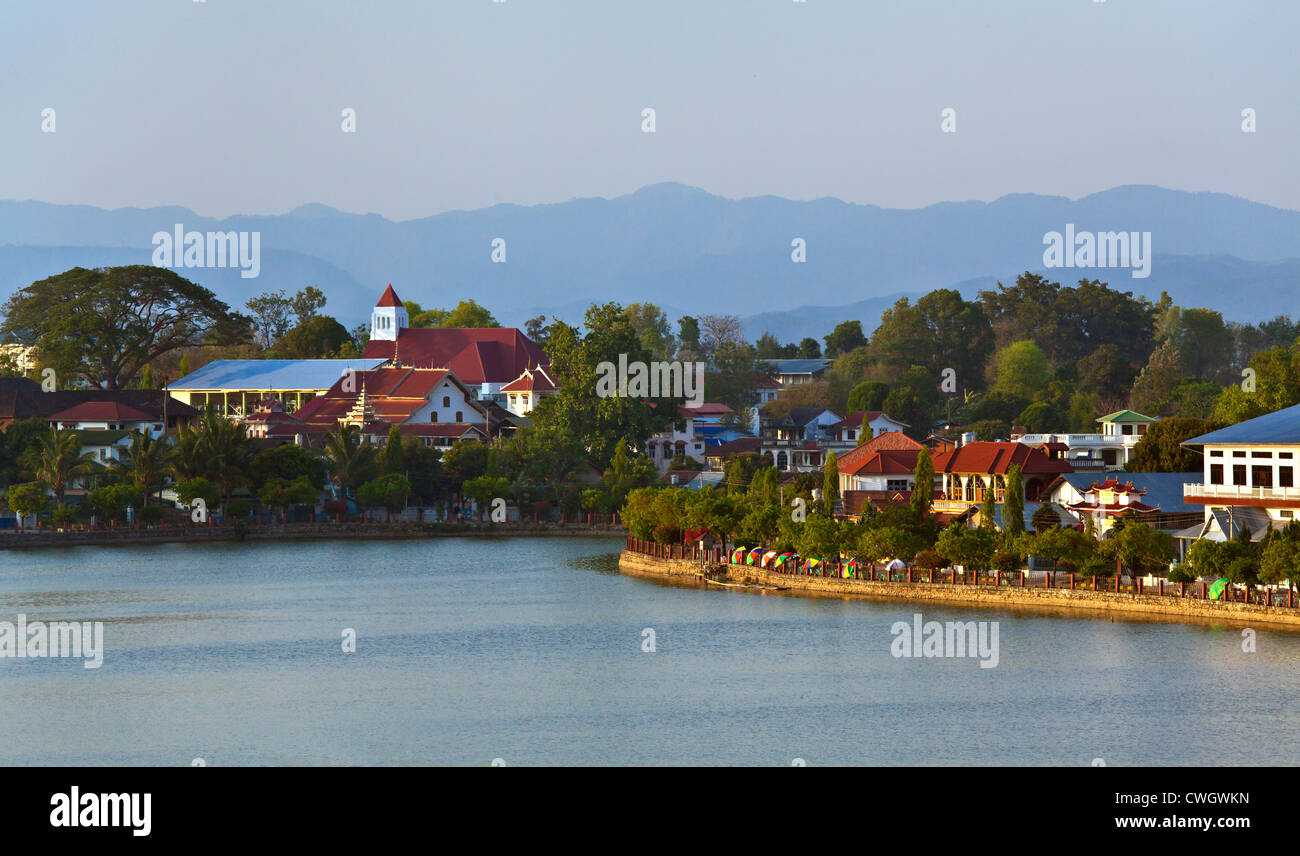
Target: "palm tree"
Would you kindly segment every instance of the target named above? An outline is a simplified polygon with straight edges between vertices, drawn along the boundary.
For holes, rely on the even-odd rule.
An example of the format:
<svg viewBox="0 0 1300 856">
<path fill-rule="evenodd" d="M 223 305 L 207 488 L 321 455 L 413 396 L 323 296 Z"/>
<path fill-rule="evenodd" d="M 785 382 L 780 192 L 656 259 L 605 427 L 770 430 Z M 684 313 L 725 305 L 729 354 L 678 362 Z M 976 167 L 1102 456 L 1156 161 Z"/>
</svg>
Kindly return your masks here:
<svg viewBox="0 0 1300 856">
<path fill-rule="evenodd" d="M 182 424 L 178 426 L 170 462 L 170 467 L 173 476 L 178 482 L 207 476 L 210 468 L 199 445 L 200 435 L 196 429 L 186 424 Z"/>
<path fill-rule="evenodd" d="M 131 442 L 124 459 L 112 461 L 112 469 L 126 479 L 140 488 L 147 503 L 149 495 L 156 489 L 160 490 L 170 467 L 171 451 L 166 440 L 162 437 L 155 438 L 146 430 L 132 432 Z"/>
<path fill-rule="evenodd" d="M 230 421 L 217 413 L 214 407 L 209 403 L 199 420 L 198 437 L 194 451 L 205 464 L 210 479 L 221 485 L 223 493 L 223 508 L 228 508 L 234 489 L 248 482 L 255 449 L 243 426 Z"/>
<path fill-rule="evenodd" d="M 343 424 L 337 433 L 327 433 L 324 442 L 324 449 L 327 465 L 332 477 L 337 481 L 345 496 L 350 489 L 354 490 L 373 476 L 376 469 L 377 449 L 371 444 L 362 442 L 361 433 L 358 426 L 351 424 Z"/>
<path fill-rule="evenodd" d="M 39 481 L 54 493 L 58 506 L 62 509 L 65 491 L 70 481 L 93 474 L 101 467 L 90 452 L 81 452 L 81 443 L 76 431 L 61 432 L 52 428 L 49 433 L 40 435 L 37 443 L 26 452 L 24 463 Z"/>
</svg>

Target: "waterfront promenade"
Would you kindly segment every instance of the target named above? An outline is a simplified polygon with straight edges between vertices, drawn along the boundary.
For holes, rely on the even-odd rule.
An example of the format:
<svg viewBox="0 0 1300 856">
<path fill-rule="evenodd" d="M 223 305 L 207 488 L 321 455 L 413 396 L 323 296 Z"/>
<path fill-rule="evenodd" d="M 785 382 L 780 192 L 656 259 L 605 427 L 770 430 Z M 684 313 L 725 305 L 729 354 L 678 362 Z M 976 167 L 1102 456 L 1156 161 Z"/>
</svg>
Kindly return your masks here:
<svg viewBox="0 0 1300 856">
<path fill-rule="evenodd" d="M 855 569 L 833 560 L 809 571 L 792 561 L 786 563 L 790 571 L 731 563 L 721 549 L 647 541 L 628 536 L 619 569 L 632 574 L 730 581 L 798 593 L 927 601 L 948 601 L 979 605 L 1061 607 L 1086 613 L 1111 612 L 1140 613 L 1207 618 L 1238 618 L 1300 628 L 1300 601 L 1294 591 L 1227 587 L 1221 600 L 1210 599 L 1208 583 L 1169 583 L 1160 579 L 1154 586 L 1122 583 L 1120 577 L 1086 579 L 1073 574 L 1016 572 L 900 569 L 889 571 L 866 564 Z"/>
</svg>

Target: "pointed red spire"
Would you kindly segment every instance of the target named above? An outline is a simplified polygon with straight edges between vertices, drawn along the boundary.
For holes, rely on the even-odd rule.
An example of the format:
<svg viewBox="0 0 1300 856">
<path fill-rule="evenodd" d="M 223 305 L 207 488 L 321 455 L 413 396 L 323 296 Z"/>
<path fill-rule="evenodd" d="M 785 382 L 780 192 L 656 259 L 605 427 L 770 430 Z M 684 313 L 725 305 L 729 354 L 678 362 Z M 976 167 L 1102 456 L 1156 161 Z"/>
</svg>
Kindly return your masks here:
<svg viewBox="0 0 1300 856">
<path fill-rule="evenodd" d="M 375 306 L 379 307 L 400 307 L 402 304 L 390 283 Z"/>
</svg>

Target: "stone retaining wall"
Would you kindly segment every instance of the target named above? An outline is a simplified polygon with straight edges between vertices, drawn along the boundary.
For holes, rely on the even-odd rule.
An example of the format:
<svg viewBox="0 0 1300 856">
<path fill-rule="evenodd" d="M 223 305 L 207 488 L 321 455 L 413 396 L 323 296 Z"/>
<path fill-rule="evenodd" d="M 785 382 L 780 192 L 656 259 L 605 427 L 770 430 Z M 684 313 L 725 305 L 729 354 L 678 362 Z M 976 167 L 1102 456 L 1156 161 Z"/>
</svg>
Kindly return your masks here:
<svg viewBox="0 0 1300 856">
<path fill-rule="evenodd" d="M 991 607 L 1020 607 L 1064 609 L 1086 616 L 1123 614 L 1130 617 L 1159 616 L 1261 623 L 1300 630 L 1300 609 L 1162 596 L 1082 590 L 981 586 L 941 583 L 904 583 L 786 575 L 755 567 L 726 565 L 727 579 L 738 582 L 747 578 L 763 584 L 783 587 L 796 594 L 843 596 L 923 602 L 942 602 Z M 620 570 L 630 574 L 693 579 L 702 570 L 698 561 L 659 559 L 625 550 L 620 557 Z"/>
</svg>

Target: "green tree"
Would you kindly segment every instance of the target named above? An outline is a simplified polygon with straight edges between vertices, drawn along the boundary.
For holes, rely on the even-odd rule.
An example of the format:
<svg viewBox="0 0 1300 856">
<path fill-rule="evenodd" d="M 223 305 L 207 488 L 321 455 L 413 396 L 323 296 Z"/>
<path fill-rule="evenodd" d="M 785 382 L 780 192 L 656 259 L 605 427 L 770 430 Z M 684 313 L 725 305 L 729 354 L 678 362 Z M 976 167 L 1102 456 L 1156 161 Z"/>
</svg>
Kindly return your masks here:
<svg viewBox="0 0 1300 856">
<path fill-rule="evenodd" d="M 878 381 L 864 381 L 852 389 L 848 397 L 846 406 L 847 412 L 882 410 L 886 399 L 890 391 L 889 385 Z"/>
<path fill-rule="evenodd" d="M 299 325 L 318 314 L 319 310 L 323 308 L 327 301 L 326 297 L 320 289 L 314 286 L 308 286 L 297 292 L 290 300 L 291 307 Z"/>
<path fill-rule="evenodd" d="M 985 487 L 981 504 L 979 508 L 979 518 L 980 516 L 979 528 L 983 529 L 992 530 L 996 530 L 996 515 L 995 492 L 992 487 Z"/>
<path fill-rule="evenodd" d="M 1046 353 L 1033 340 L 1023 340 L 1009 345 L 996 354 L 995 388 L 1003 393 L 1025 397 L 1032 400 L 1045 390 L 1051 378 L 1051 367 Z"/>
<path fill-rule="evenodd" d="M 48 510 L 49 502 L 45 487 L 40 484 L 20 484 L 10 486 L 6 493 L 6 503 L 19 517 L 19 527 L 23 518 L 32 515 L 37 515 Z"/>
<path fill-rule="evenodd" d="M 383 474 L 405 474 L 405 445 L 398 425 L 394 423 L 390 427 L 385 444 L 378 457 L 379 470 Z"/>
<path fill-rule="evenodd" d="M 867 340 L 863 332 L 861 321 L 857 320 L 842 321 L 824 338 L 825 344 L 824 354 L 828 357 L 836 357 L 868 344 Z"/>
<path fill-rule="evenodd" d="M 923 518 L 929 515 L 932 507 L 935 472 L 929 450 L 923 447 L 918 453 L 915 471 L 914 486 L 910 500 L 910 506 L 915 515 L 919 518 Z"/>
<path fill-rule="evenodd" d="M 827 456 L 823 472 L 823 507 L 826 514 L 831 516 L 839 497 L 839 484 L 838 457 L 836 451 L 830 451 Z"/>
<path fill-rule="evenodd" d="M 263 506 L 280 508 L 283 522 L 288 522 L 288 514 L 290 506 L 314 504 L 320 493 L 320 487 L 306 476 L 300 476 L 292 481 L 276 477 L 266 481 L 258 492 L 258 500 Z"/>
<path fill-rule="evenodd" d="M 327 469 L 335 482 L 346 495 L 373 478 L 378 468 L 376 446 L 362 440 L 360 429 L 355 424 L 342 424 L 337 432 L 327 433 L 324 440 L 324 450 Z"/>
<path fill-rule="evenodd" d="M 671 360 L 677 349 L 677 343 L 671 331 L 670 324 L 667 317 L 656 304 L 638 302 L 627 305 L 622 311 L 636 332 L 643 346 L 656 360 Z"/>
<path fill-rule="evenodd" d="M 657 472 L 653 463 L 647 456 L 634 454 L 629 451 L 628 444 L 622 443 L 617 446 L 609 468 L 602 475 L 602 482 L 611 499 L 613 508 L 621 507 L 626 497 L 633 489 L 650 485 L 656 480 Z"/>
<path fill-rule="evenodd" d="M 1020 465 L 1013 464 L 1008 469 L 1005 477 L 1006 485 L 1002 518 L 1005 543 L 1009 543 L 1020 536 L 1025 531 L 1024 522 L 1024 512 L 1025 502 L 1023 474 Z"/>
<path fill-rule="evenodd" d="M 357 500 L 362 506 L 382 507 L 386 510 L 388 519 L 391 523 L 393 514 L 400 512 L 406 507 L 407 498 L 411 492 L 411 486 L 405 476 L 399 473 L 390 473 L 366 482 L 357 489 Z M 494 481 L 506 482 L 503 478 Z"/>
<path fill-rule="evenodd" d="M 321 359 L 334 357 L 343 349 L 352 343 L 352 338 L 348 331 L 335 319 L 327 315 L 311 315 L 283 334 L 275 343 L 273 350 L 275 357 L 282 359 Z"/>
<path fill-rule="evenodd" d="M 143 495 L 139 487 L 133 484 L 102 485 L 87 492 L 85 503 L 93 513 L 106 519 L 125 519 L 128 506 L 139 506 Z"/>
<path fill-rule="evenodd" d="M 282 289 L 277 292 L 267 292 L 252 298 L 246 302 L 245 307 L 250 312 L 254 341 L 263 349 L 271 348 L 293 325 L 293 304 Z"/>
<path fill-rule="evenodd" d="M 1039 534 L 1060 528 L 1061 523 L 1059 514 L 1054 510 L 1050 503 L 1042 502 L 1031 518 L 1031 523 L 1035 532 Z"/>
<path fill-rule="evenodd" d="M 37 444 L 27 450 L 25 464 L 39 482 L 52 492 L 59 508 L 63 507 L 65 493 L 69 482 L 92 475 L 101 469 L 90 452 L 83 453 L 79 436 L 75 431 L 60 431 L 52 429 L 39 437 Z"/>
<path fill-rule="evenodd" d="M 1153 351 L 1146 366 L 1135 380 L 1130 395 L 1130 406 L 1139 412 L 1157 414 L 1162 413 L 1171 396 L 1173 390 L 1183 376 L 1181 360 L 1178 350 L 1170 343 L 1166 342 Z"/>
<path fill-rule="evenodd" d="M 179 481 L 176 485 L 176 493 L 179 500 L 187 506 L 193 506 L 196 499 L 202 499 L 208 508 L 214 508 L 221 499 L 221 489 L 211 481 L 202 477 L 196 477 Z"/>
<path fill-rule="evenodd" d="M 82 378 L 91 385 L 115 390 L 127 388 L 146 364 L 171 351 L 207 343 L 219 344 L 241 340 L 249 320 L 231 311 L 212 292 L 177 275 L 173 270 L 147 265 L 91 269 L 75 268 L 19 289 L 0 310 L 4 318 L 0 333 L 7 340 L 38 347 L 43 359 L 56 369 L 61 379 Z"/>
<path fill-rule="evenodd" d="M 1190 449 L 1182 445 L 1185 441 L 1210 432 L 1224 426 L 1217 423 L 1201 419 L 1170 417 L 1149 425 L 1145 433 L 1134 447 L 1125 468 L 1129 472 L 1200 472 L 1204 469 L 1201 450 Z"/>
<path fill-rule="evenodd" d="M 648 363 L 653 356 L 642 344 L 637 332 L 617 303 L 590 307 L 585 318 L 586 334 L 581 336 L 575 328 L 557 320 L 548 344 L 552 375 L 559 385 L 559 391 L 547 397 L 529 416 L 535 427 L 569 436 L 587 449 L 592 460 L 601 469 L 608 467 L 619 444 L 626 443 L 641 449 L 651 434 L 675 418 L 676 408 L 684 399 L 664 396 L 657 399 L 646 397 L 621 394 L 617 382 L 617 367 L 623 354 L 627 365 L 639 362 Z"/>
<path fill-rule="evenodd" d="M 165 482 L 171 465 L 171 452 L 167 440 L 162 436 L 154 438 L 148 431 L 132 431 L 130 445 L 125 451 L 123 458 L 113 461 L 110 468 L 118 475 L 134 484 L 146 500 L 153 493 L 160 490 Z"/>
<path fill-rule="evenodd" d="M 1273 533 L 1266 540 L 1260 556 L 1260 569 L 1258 574 L 1260 581 L 1269 584 L 1281 584 L 1285 582 L 1294 590 L 1300 583 L 1300 574 L 1296 573 L 1300 565 L 1300 539 L 1285 531 L 1281 533 Z M 1294 522 L 1287 528 L 1293 530 L 1297 527 Z"/>
</svg>

